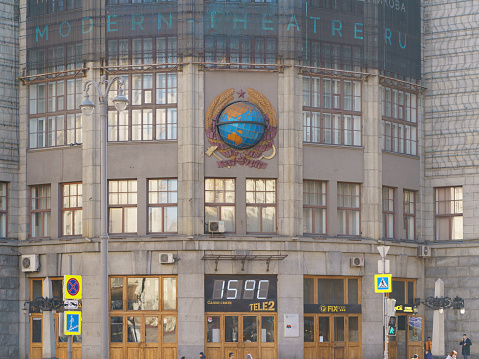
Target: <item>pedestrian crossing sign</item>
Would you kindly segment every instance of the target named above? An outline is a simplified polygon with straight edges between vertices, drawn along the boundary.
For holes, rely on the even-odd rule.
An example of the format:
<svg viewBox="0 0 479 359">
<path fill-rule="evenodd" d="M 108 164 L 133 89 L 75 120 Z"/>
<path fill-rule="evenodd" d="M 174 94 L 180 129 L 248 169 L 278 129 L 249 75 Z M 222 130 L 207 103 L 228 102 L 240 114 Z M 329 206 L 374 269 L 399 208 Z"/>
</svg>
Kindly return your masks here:
<svg viewBox="0 0 479 359">
<path fill-rule="evenodd" d="M 64 314 L 64 334 L 67 335 L 81 335 L 81 312 L 77 311 L 65 311 Z"/>
<path fill-rule="evenodd" d="M 375 288 L 375 293 L 388 293 L 392 292 L 392 288 L 391 284 L 392 284 L 391 274 L 377 274 L 374 276 Z"/>
</svg>

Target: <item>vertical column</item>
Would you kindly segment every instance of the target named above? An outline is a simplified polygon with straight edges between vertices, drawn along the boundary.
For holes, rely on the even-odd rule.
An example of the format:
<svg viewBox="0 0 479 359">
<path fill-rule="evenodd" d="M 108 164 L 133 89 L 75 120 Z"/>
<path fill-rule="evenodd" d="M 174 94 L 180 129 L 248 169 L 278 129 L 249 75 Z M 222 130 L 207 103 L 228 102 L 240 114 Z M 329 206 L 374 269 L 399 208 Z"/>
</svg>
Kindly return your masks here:
<svg viewBox="0 0 479 359">
<path fill-rule="evenodd" d="M 302 166 L 303 162 L 302 147 L 301 82 L 293 61 L 287 61 L 287 65 L 291 65 L 291 67 L 286 67 L 283 73 L 279 74 L 278 81 L 278 130 L 278 146 L 279 166 L 278 189 L 278 232 L 280 235 L 295 236 L 302 234 L 302 197 L 303 179 Z"/>
<path fill-rule="evenodd" d="M 362 237 L 374 239 L 382 239 L 382 177 L 381 112 L 381 94 L 377 70 L 368 69 L 377 76 L 370 76 L 363 83 L 363 133 L 362 133 L 364 152 L 364 168 L 361 201 L 361 225 Z"/>
<path fill-rule="evenodd" d="M 445 346 L 444 325 L 445 327 L 444 318 L 444 312 L 440 314 L 439 310 L 434 310 L 433 319 L 432 344 L 432 353 L 434 356 L 439 355 L 445 355 Z M 435 297 L 440 298 L 444 297 L 444 282 L 439 278 L 435 283 Z"/>
<path fill-rule="evenodd" d="M 55 338 L 55 334 L 54 321 L 53 311 L 49 310 L 50 311 L 43 311 L 42 328 L 42 335 L 43 359 L 51 359 L 56 358 Z M 43 298 L 53 298 L 52 283 L 48 276 L 43 282 Z"/>
</svg>

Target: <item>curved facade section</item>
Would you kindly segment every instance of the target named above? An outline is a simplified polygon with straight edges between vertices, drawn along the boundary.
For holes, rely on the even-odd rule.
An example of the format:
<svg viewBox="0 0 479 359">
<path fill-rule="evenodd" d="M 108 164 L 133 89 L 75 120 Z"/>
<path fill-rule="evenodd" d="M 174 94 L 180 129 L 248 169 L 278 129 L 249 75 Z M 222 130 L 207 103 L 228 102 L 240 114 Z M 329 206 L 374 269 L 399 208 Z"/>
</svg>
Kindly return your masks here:
<svg viewBox="0 0 479 359">
<path fill-rule="evenodd" d="M 20 93 L 21 147 L 26 149 L 20 163 L 20 211 L 18 237 L 22 255 L 39 255 L 40 269 L 20 276 L 21 295 L 32 300 L 42 294 L 41 285 L 47 276 L 53 280 L 53 295 L 62 295 L 61 277 L 66 274 L 68 257 L 72 255 L 73 273 L 83 276 L 82 335 L 73 337 L 73 356 L 87 358 L 101 355 L 101 288 L 109 286 L 109 358 L 159 357 L 163 358 L 194 357 L 202 350 L 209 358 L 223 358 L 233 351 L 237 358 L 252 354 L 254 358 L 368 358 L 382 355 L 382 295 L 372 292 L 378 258 L 377 245 L 388 242 L 394 299 L 406 308 L 425 292 L 424 261 L 417 256 L 417 245 L 422 242 L 420 205 L 423 95 L 420 81 L 420 10 L 418 1 L 248 1 L 167 1 L 154 3 L 110 0 L 99 4 L 78 0 L 61 3 L 29 1 L 21 13 L 22 61 L 26 68 Z M 110 89 L 107 113 L 107 144 L 109 264 L 107 284 L 100 281 L 101 188 L 100 117 L 98 107 L 90 118 L 80 111 L 86 81 L 110 80 L 121 75 L 129 107 L 120 113 L 111 102 L 119 92 L 118 82 Z M 409 326 L 426 331 L 422 307 L 417 316 L 400 311 L 397 340 L 388 345 L 392 357 L 403 358 L 422 347 L 422 340 Z M 30 316 L 21 319 L 20 357 L 42 358 L 41 313 L 33 308 Z M 67 356 L 66 336 L 56 332 L 57 358 Z M 90 99 L 98 105 L 98 94 L 90 91 Z"/>
</svg>

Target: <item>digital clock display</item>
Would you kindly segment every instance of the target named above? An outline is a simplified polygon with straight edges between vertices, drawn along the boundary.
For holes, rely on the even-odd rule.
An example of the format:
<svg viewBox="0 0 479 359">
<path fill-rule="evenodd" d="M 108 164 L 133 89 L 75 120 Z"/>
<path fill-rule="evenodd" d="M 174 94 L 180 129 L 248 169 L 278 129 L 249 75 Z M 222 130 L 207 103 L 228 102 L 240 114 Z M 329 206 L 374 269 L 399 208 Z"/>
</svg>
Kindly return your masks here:
<svg viewBox="0 0 479 359">
<path fill-rule="evenodd" d="M 245 311 L 249 312 L 256 311 L 276 311 L 277 287 L 277 280 L 276 276 L 265 276 L 218 275 L 214 276 L 205 276 L 205 311 Z"/>
</svg>

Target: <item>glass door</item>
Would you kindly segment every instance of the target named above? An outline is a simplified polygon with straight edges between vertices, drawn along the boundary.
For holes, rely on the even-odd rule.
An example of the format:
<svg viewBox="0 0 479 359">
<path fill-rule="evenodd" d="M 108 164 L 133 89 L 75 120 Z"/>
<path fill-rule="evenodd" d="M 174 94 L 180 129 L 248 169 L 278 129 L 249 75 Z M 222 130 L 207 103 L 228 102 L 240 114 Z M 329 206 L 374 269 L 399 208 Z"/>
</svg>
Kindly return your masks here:
<svg viewBox="0 0 479 359">
<path fill-rule="evenodd" d="M 407 316 L 407 350 L 408 358 L 412 358 L 416 353 L 419 359 L 424 359 L 424 329 L 423 331 L 424 318 L 421 316 Z"/>
<path fill-rule="evenodd" d="M 333 329 L 332 327 L 333 337 L 333 359 L 346 359 L 346 339 L 345 320 L 345 316 L 332 316 L 332 321 Z"/>
</svg>

